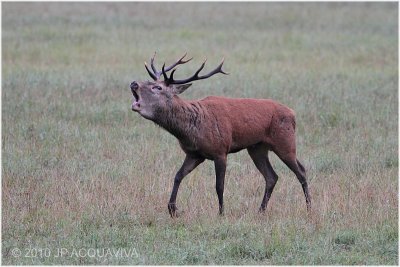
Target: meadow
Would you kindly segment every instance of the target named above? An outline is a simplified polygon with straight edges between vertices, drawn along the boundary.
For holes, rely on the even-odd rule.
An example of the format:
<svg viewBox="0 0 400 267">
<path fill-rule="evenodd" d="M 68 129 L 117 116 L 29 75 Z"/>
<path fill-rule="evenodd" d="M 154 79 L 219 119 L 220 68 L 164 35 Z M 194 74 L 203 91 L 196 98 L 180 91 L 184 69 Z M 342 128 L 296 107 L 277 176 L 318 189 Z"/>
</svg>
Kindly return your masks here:
<svg viewBox="0 0 400 267">
<path fill-rule="evenodd" d="M 398 3 L 388 3 L 2 3 L 2 264 L 241 264 L 398 265 Z M 129 86 L 131 80 L 149 80 L 143 64 L 156 50 L 158 54 L 158 64 L 171 63 L 186 52 L 195 59 L 178 70 L 176 77 L 191 75 L 207 56 L 206 71 L 212 69 L 225 56 L 225 69 L 230 76 L 217 75 L 207 80 L 197 82 L 181 96 L 186 99 L 199 99 L 209 95 L 274 99 L 296 110 L 298 157 L 306 166 L 312 200 L 312 212 L 308 216 L 301 186 L 291 171 L 273 154 L 270 158 L 279 178 L 265 214 L 258 213 L 265 184 L 246 151 L 229 155 L 225 186 L 225 216 L 219 217 L 213 163 L 206 161 L 182 181 L 176 205 L 184 214 L 175 220 L 169 217 L 167 205 L 175 174 L 185 157 L 173 136 L 130 110 L 131 96 Z M 88 255 L 95 249 L 135 249 L 134 255 Z M 69 251 L 63 257 L 55 257 L 58 249 Z M 73 249 L 84 250 L 83 255 L 72 254 Z"/>
</svg>

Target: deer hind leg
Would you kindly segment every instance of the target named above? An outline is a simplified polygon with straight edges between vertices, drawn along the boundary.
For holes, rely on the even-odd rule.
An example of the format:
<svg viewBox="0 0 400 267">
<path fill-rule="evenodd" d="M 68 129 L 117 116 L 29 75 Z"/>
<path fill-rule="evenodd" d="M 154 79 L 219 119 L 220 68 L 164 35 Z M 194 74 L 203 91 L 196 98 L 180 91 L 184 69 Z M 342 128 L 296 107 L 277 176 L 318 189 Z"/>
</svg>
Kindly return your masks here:
<svg viewBox="0 0 400 267">
<path fill-rule="evenodd" d="M 257 168 L 261 173 L 264 177 L 266 184 L 264 195 L 259 211 L 264 212 L 266 208 L 274 188 L 278 179 L 278 176 L 273 169 L 270 163 L 268 156 L 268 151 L 267 147 L 261 144 L 247 148 L 248 152 L 253 161 Z"/>
<path fill-rule="evenodd" d="M 306 177 L 306 172 L 304 167 L 296 157 L 296 153 L 294 152 L 295 153 L 290 153 L 283 155 L 279 153 L 276 153 L 278 156 L 289 168 L 296 176 L 300 183 L 302 187 L 306 202 L 307 210 L 309 213 L 311 210 L 311 200 L 309 192 L 308 185 Z"/>
<path fill-rule="evenodd" d="M 174 180 L 174 184 L 170 199 L 168 206 L 169 214 L 170 212 L 171 217 L 175 217 L 177 208 L 176 207 L 176 199 L 178 190 L 181 182 L 186 175 L 187 175 L 206 159 L 202 158 L 198 158 L 187 155 L 186 156 L 186 157 L 183 163 L 183 164 L 177 173 Z"/>
<path fill-rule="evenodd" d="M 224 188 L 224 183 L 226 168 L 226 155 L 223 156 L 214 160 L 215 169 L 216 173 L 216 191 L 218 196 L 219 206 L 219 214 L 223 216 L 224 210 L 223 198 Z"/>
<path fill-rule="evenodd" d="M 297 158 L 296 161 L 299 171 L 300 175 L 296 174 L 296 176 L 301 184 L 302 186 L 303 192 L 305 196 L 306 200 L 307 210 L 309 213 L 311 210 L 311 200 L 308 188 L 308 185 L 306 177 L 306 172 L 304 167 L 300 162 Z"/>
</svg>

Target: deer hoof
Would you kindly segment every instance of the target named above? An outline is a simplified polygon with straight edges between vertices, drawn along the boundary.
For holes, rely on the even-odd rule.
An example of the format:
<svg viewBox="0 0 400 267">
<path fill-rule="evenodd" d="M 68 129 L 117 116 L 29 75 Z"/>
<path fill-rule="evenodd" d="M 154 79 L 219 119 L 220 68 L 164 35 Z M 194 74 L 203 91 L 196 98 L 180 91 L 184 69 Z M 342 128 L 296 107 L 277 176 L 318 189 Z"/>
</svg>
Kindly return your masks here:
<svg viewBox="0 0 400 267">
<path fill-rule="evenodd" d="M 266 208 L 261 206 L 258 211 L 260 214 L 265 214 Z"/>
<path fill-rule="evenodd" d="M 169 203 L 168 205 L 168 209 L 169 213 L 172 218 L 178 217 L 177 210 L 175 203 Z"/>
<path fill-rule="evenodd" d="M 220 216 L 224 216 L 224 208 L 223 207 L 219 209 L 219 214 Z"/>
</svg>

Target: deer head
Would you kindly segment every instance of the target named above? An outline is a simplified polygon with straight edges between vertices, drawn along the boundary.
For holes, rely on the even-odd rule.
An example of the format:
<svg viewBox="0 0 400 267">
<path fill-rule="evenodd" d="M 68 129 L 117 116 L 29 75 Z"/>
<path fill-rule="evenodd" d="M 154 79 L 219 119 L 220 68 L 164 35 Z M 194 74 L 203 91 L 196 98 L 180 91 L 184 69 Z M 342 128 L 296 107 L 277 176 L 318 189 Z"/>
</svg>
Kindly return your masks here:
<svg viewBox="0 0 400 267">
<path fill-rule="evenodd" d="M 173 64 L 167 67 L 163 64 L 161 71 L 157 71 L 154 62 L 156 52 L 151 59 L 151 71 L 145 61 L 145 67 L 149 75 L 155 81 L 147 81 L 141 82 L 137 81 L 133 81 L 130 86 L 134 99 L 132 105 L 132 110 L 138 113 L 147 119 L 153 120 L 156 114 L 164 111 L 170 107 L 173 98 L 182 93 L 193 84 L 189 82 L 208 78 L 218 73 L 228 74 L 222 70 L 223 59 L 219 66 L 207 74 L 199 76 L 199 74 L 204 67 L 206 62 L 206 59 L 200 67 L 191 77 L 177 81 L 173 76 L 176 70 L 176 66 L 189 62 L 192 58 L 185 60 L 186 54 L 184 55 Z M 169 77 L 167 76 L 167 72 L 171 71 L 172 71 Z M 162 74 L 163 80 L 161 78 Z"/>
</svg>

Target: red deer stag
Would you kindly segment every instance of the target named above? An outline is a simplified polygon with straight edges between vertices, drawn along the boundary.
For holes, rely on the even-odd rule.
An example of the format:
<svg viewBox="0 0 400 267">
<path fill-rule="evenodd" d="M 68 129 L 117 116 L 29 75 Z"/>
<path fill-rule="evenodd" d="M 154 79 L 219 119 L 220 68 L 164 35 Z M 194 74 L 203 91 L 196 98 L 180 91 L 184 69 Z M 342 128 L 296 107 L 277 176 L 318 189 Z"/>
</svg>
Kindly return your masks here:
<svg viewBox="0 0 400 267">
<path fill-rule="evenodd" d="M 214 160 L 216 175 L 216 188 L 219 204 L 219 213 L 223 214 L 224 208 L 223 201 L 224 183 L 226 168 L 227 154 L 246 149 L 257 168 L 265 178 L 266 185 L 263 199 L 260 208 L 261 212 L 265 210 L 278 177 L 271 165 L 268 156 L 268 151 L 273 151 L 294 173 L 301 184 L 305 197 L 308 212 L 311 207 L 311 202 L 306 177 L 305 169 L 296 157 L 295 128 L 295 114 L 291 109 L 277 102 L 267 99 L 240 99 L 212 96 L 199 100 L 187 101 L 182 99 L 178 96 L 191 86 L 190 82 L 208 78 L 218 73 L 227 74 L 222 70 L 223 60 L 218 67 L 205 75 L 199 75 L 205 65 L 205 61 L 195 73 L 189 78 L 180 80 L 174 79 L 175 67 L 188 62 L 193 58 L 185 60 L 186 54 L 173 64 L 167 67 L 163 65 L 161 71 L 157 71 L 154 65 L 155 53 L 151 60 L 151 70 L 145 62 L 145 67 L 148 73 L 154 81 L 137 82 L 133 81 L 130 86 L 134 99 L 131 108 L 145 118 L 154 122 L 169 132 L 177 138 L 186 157 L 175 177 L 173 187 L 168 206 L 169 213 L 172 217 L 176 216 L 176 197 L 182 179 L 206 159 Z M 167 77 L 167 72 L 172 70 L 171 75 Z"/>
</svg>

